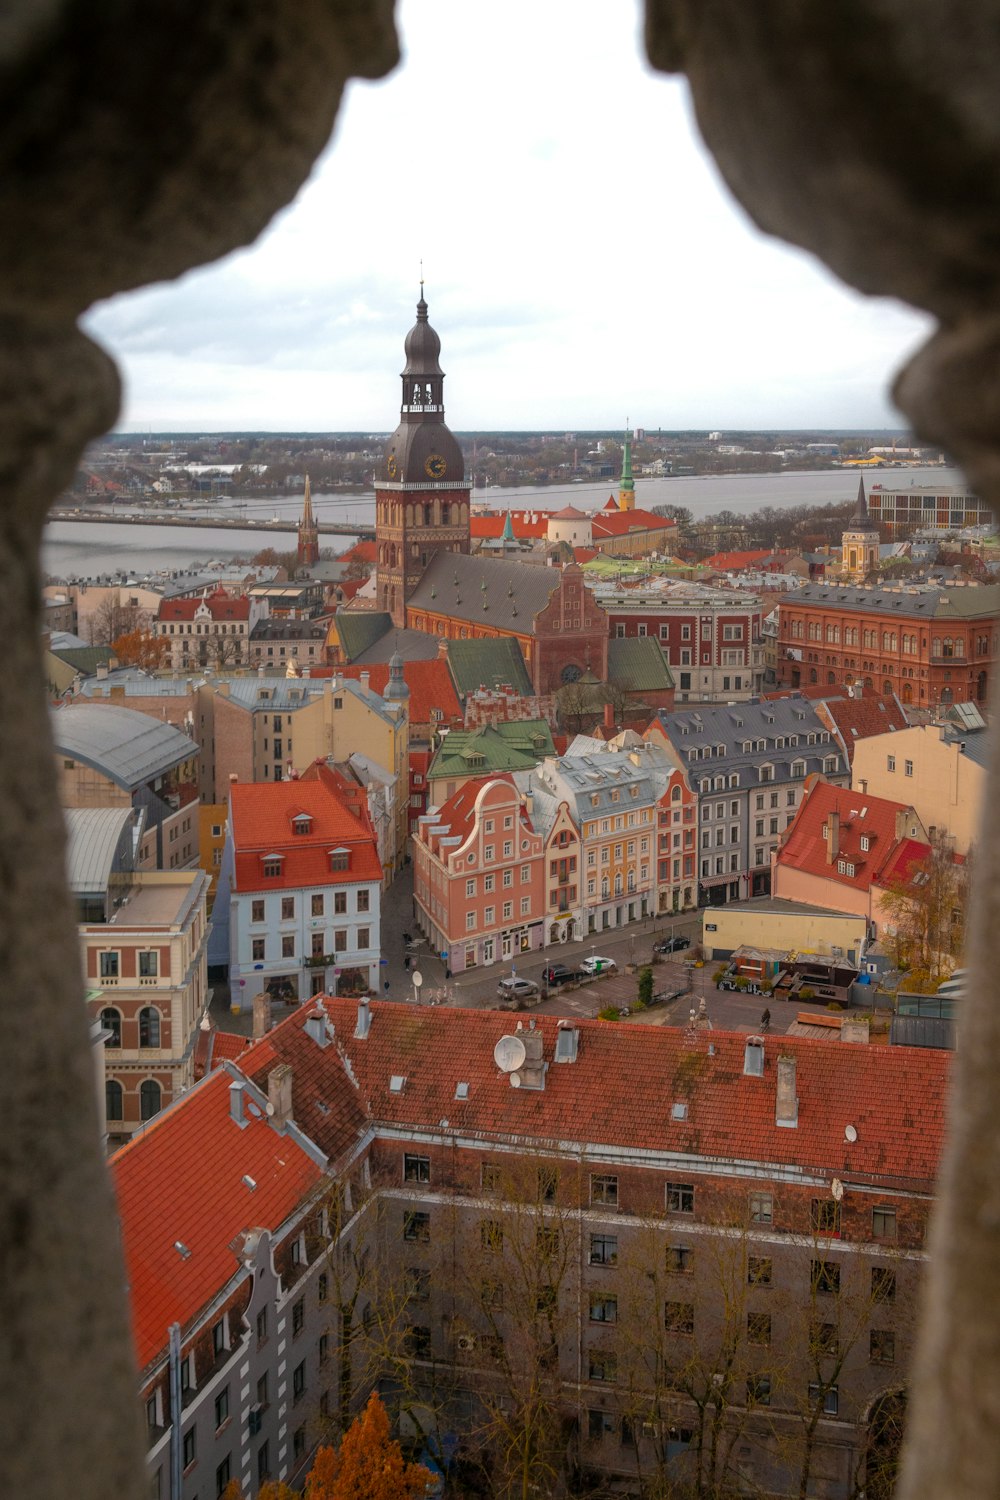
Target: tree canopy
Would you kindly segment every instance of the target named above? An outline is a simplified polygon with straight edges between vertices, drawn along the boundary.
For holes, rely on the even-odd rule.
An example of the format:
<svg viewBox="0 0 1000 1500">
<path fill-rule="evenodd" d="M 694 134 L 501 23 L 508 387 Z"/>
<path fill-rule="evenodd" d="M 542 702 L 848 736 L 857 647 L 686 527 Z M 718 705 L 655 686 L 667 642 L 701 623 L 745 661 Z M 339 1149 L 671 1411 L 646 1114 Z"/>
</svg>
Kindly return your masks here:
<svg viewBox="0 0 1000 1500">
<path fill-rule="evenodd" d="M 339 1449 L 320 1447 L 305 1485 L 304 1500 L 414 1500 L 425 1495 L 434 1477 L 423 1465 L 405 1462 L 399 1442 L 391 1438 L 387 1412 L 377 1393 L 373 1392 L 365 1409 L 354 1421 L 345 1434 Z"/>
</svg>

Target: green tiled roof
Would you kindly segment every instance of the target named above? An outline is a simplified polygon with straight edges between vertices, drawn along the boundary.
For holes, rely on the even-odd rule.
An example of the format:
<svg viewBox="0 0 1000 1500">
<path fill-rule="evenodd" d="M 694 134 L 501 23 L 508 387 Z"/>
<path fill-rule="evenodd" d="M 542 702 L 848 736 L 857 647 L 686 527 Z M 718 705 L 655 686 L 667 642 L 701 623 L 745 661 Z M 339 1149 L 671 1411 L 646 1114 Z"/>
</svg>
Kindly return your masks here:
<svg viewBox="0 0 1000 1500">
<path fill-rule="evenodd" d="M 630 693 L 666 690 L 675 685 L 660 643 L 653 637 L 640 638 L 611 638 L 608 644 L 608 681 L 619 685 Z"/>
<path fill-rule="evenodd" d="M 510 637 L 462 640 L 452 639 L 447 642 L 447 658 L 457 692 L 462 696 L 472 693 L 481 687 L 494 688 L 507 684 L 523 696 L 531 696 L 533 689 L 519 642 Z"/>
<path fill-rule="evenodd" d="M 107 646 L 86 646 L 53 649 L 51 653 L 64 663 L 83 675 L 94 675 L 98 667 L 109 664 L 115 658 L 113 650 Z"/>
<path fill-rule="evenodd" d="M 554 755 L 555 749 L 549 727 L 545 720 L 507 721 L 473 731 L 453 730 L 447 734 L 434 757 L 427 774 L 430 781 L 448 777 L 490 774 L 532 768 L 544 757 Z"/>
<path fill-rule="evenodd" d="M 353 662 L 357 657 L 376 643 L 393 627 L 390 613 L 380 611 L 340 610 L 335 615 L 335 623 L 348 662 Z"/>
</svg>

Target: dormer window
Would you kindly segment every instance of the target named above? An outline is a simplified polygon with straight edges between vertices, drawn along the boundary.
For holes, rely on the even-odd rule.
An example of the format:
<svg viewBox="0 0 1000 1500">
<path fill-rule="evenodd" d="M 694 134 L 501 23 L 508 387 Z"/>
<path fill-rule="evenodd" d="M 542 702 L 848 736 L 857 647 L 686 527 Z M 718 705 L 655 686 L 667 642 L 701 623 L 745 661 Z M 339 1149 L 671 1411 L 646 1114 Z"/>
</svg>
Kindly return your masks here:
<svg viewBox="0 0 1000 1500">
<path fill-rule="evenodd" d="M 292 819 L 292 823 L 293 833 L 297 835 L 309 834 L 312 830 L 312 816 L 306 813 L 301 813 Z"/>
<path fill-rule="evenodd" d="M 332 872 L 341 872 L 348 871 L 350 867 L 350 851 L 346 848 L 338 848 L 330 851 L 330 867 Z"/>
<path fill-rule="evenodd" d="M 270 854 L 262 856 L 262 873 L 265 878 L 280 878 L 282 871 L 283 856 L 279 854 Z"/>
</svg>

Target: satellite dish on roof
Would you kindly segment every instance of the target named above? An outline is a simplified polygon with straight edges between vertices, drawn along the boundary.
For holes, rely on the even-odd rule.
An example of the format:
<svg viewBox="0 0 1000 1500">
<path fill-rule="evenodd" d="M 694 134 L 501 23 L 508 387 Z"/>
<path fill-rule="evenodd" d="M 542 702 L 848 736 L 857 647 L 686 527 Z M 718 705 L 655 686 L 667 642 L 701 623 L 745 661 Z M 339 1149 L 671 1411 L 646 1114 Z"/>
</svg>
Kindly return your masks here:
<svg viewBox="0 0 1000 1500">
<path fill-rule="evenodd" d="M 834 1178 L 831 1184 L 831 1194 L 835 1201 L 840 1202 L 844 1195 L 844 1187 L 842 1182 L 838 1179 Z"/>
<path fill-rule="evenodd" d="M 410 977 L 415 988 L 419 989 L 423 983 L 423 975 L 418 971 L 414 970 Z"/>
<path fill-rule="evenodd" d="M 503 1072 L 512 1074 L 525 1062 L 526 1052 L 524 1043 L 518 1036 L 504 1035 L 497 1043 L 494 1050 L 494 1060 L 498 1068 Z"/>
<path fill-rule="evenodd" d="M 516 1088 L 520 1088 L 522 1082 L 520 1074 L 517 1071 L 510 1074 L 510 1082 L 512 1087 Z"/>
<path fill-rule="evenodd" d="M 858 1133 L 856 1127 L 852 1124 L 848 1124 L 845 1128 L 844 1134 L 847 1141 L 852 1143 L 857 1141 Z"/>
</svg>

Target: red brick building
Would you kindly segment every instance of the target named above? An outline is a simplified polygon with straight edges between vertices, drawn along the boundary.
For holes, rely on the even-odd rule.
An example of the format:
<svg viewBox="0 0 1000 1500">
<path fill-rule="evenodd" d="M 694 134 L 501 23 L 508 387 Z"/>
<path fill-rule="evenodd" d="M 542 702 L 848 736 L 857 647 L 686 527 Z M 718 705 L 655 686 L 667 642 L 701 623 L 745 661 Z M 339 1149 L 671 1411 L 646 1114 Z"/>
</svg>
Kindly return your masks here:
<svg viewBox="0 0 1000 1500">
<path fill-rule="evenodd" d="M 960 702 L 983 702 L 987 698 L 989 678 L 997 656 L 1000 585 L 881 589 L 822 583 L 807 585 L 779 602 L 778 684 L 794 688 L 814 685 L 845 686 L 858 681 L 886 696 L 895 693 L 902 703 L 929 708 Z"/>
</svg>

